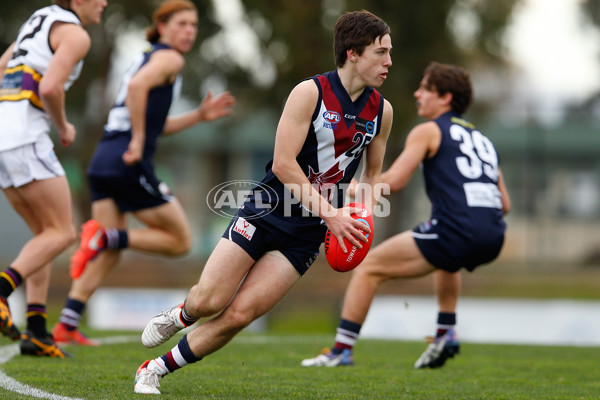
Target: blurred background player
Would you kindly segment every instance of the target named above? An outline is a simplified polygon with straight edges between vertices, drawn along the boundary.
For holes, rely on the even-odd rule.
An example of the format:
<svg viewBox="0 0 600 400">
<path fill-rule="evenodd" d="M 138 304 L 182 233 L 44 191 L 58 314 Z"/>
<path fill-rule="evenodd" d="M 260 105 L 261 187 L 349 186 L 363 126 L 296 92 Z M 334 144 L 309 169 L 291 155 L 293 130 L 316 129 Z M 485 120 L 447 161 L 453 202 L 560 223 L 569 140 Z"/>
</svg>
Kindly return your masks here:
<svg viewBox="0 0 600 400">
<path fill-rule="evenodd" d="M 434 273 L 434 288 L 437 298 L 438 305 L 437 326 L 435 336 L 427 338 L 430 343 L 426 350 L 414 364 L 414 368 L 439 367 L 443 366 L 448 357 L 452 357 L 460 352 L 460 345 L 457 339 L 455 328 L 457 318 L 456 315 L 456 310 L 461 288 L 461 275 L 460 271 L 454 272 L 448 272 L 438 268 Z M 444 337 L 448 338 L 447 332 L 454 333 L 453 339 L 447 344 L 443 343 Z M 443 349 L 441 353 L 437 356 L 439 349 Z"/>
<path fill-rule="evenodd" d="M 230 114 L 236 99 L 228 92 L 215 97 L 209 92 L 196 110 L 176 116 L 168 116 L 169 108 L 181 89 L 180 73 L 185 65 L 184 55 L 191 50 L 196 38 L 198 20 L 196 6 L 188 0 L 169 0 L 160 4 L 153 16 L 154 25 L 147 30 L 147 38 L 151 45 L 125 73 L 113 107 L 109 114 L 103 137 L 97 146 L 87 171 L 92 201 L 92 219 L 83 225 L 80 246 L 71 259 L 71 274 L 74 279 L 59 320 L 53 329 L 54 339 L 60 343 L 74 343 L 86 345 L 98 345 L 79 332 L 78 325 L 86 303 L 108 273 L 116 266 L 121 250 L 125 248 L 170 256 L 182 255 L 189 251 L 192 241 L 190 228 L 180 203 L 155 176 L 153 158 L 160 135 L 171 135 L 201 122 L 214 120 Z M 127 216 L 129 212 L 147 227 L 127 230 Z M 86 264 L 97 255 L 86 269 Z"/>
<path fill-rule="evenodd" d="M 440 367 L 460 349 L 454 329 L 454 314 L 460 283 L 458 272 L 462 267 L 472 272 L 477 266 L 493 261 L 498 255 L 504 243 L 505 223 L 502 216 L 510 210 L 510 200 L 499 165 L 498 155 L 491 141 L 478 131 L 473 124 L 462 118 L 472 100 L 472 87 L 469 73 L 458 67 L 433 62 L 427 67 L 419 87 L 415 92 L 418 115 L 429 120 L 414 127 L 408 135 L 402 152 L 387 171 L 382 174 L 382 182 L 389 184 L 392 192 L 403 189 L 421 163 L 427 192 L 432 205 L 431 219 L 409 231 L 393 236 L 371 250 L 363 262 L 354 270 L 345 294 L 341 318 L 333 349 L 326 349 L 317 357 L 303 360 L 301 366 L 340 366 L 353 364 L 352 352 L 379 284 L 389 279 L 418 277 L 437 271 L 436 280 L 440 302 L 439 328 L 436 337 L 415 364 L 415 368 Z"/>
<path fill-rule="evenodd" d="M 75 241 L 76 233 L 73 224 L 71 196 L 65 173 L 53 150 L 54 145 L 49 136 L 52 122 L 56 128 L 63 146 L 70 146 L 76 138 L 76 129 L 67 119 L 65 111 L 65 92 L 80 75 L 84 58 L 90 48 L 91 40 L 83 26 L 100 23 L 107 0 L 53 0 L 54 4 L 35 11 L 20 29 L 17 39 L 0 57 L 0 152 L 0 184 L 8 201 L 33 233 L 33 237 L 26 243 L 7 269 L 0 273 L 0 332 L 14 340 L 21 340 L 20 349 L 22 354 L 57 357 L 64 358 L 65 354 L 54 342 L 46 327 L 46 303 L 53 259 Z M 27 327 L 23 336 L 14 324 L 8 307 L 7 298 L 22 282 L 26 281 Z"/>
<path fill-rule="evenodd" d="M 199 325 L 182 338 L 174 348 L 162 356 L 145 362 L 137 370 L 134 389 L 135 393 L 158 394 L 159 381 L 163 376 L 217 351 L 253 321 L 273 308 L 309 268 L 316 258 L 328 227 L 341 243 L 345 237 L 354 245 L 358 246 L 367 239 L 357 228 L 369 229 L 349 215 L 351 210 L 341 208 L 343 196 L 338 195 L 334 204 L 329 203 L 329 196 L 338 184 L 348 184 L 358 167 L 364 151 L 366 155 L 361 180 L 370 186 L 379 183 L 386 143 L 391 129 L 393 111 L 391 106 L 374 88 L 382 86 L 391 65 L 391 38 L 389 28 L 385 22 L 367 11 L 344 13 L 336 23 L 334 31 L 334 50 L 337 69 L 301 82 L 292 90 L 287 100 L 277 128 L 273 160 L 267 166 L 267 174 L 260 184 L 272 190 L 254 191 L 235 216 L 206 263 L 198 283 L 190 289 L 184 304 L 162 312 L 151 320 L 142 334 L 142 343 L 147 347 L 153 347 L 165 342 L 181 329 L 204 317 L 216 316 L 209 321 Z M 272 207 L 270 214 L 265 212 L 265 204 Z"/>
</svg>

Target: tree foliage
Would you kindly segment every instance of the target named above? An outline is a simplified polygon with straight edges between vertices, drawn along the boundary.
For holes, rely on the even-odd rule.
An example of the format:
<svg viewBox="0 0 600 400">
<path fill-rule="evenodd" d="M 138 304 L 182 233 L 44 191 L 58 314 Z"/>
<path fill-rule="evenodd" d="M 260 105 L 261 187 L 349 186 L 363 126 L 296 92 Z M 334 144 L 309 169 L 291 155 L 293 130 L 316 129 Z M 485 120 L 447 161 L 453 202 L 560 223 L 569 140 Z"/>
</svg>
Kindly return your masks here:
<svg viewBox="0 0 600 400">
<path fill-rule="evenodd" d="M 195 0 L 200 14 L 199 34 L 196 50 L 189 55 L 186 76 L 186 88 L 192 88 L 188 95 L 199 97 L 198 87 L 204 78 L 216 73 L 240 99 L 240 108 L 247 112 L 264 107 L 278 109 L 294 84 L 300 80 L 334 68 L 332 49 L 332 31 L 336 18 L 346 10 L 367 9 L 386 20 L 392 29 L 393 64 L 387 81 L 381 91 L 395 106 L 395 125 L 403 125 L 414 119 L 412 92 L 418 84 L 424 67 L 432 60 L 469 66 L 478 63 L 501 62 L 503 54 L 501 39 L 503 30 L 515 5 L 520 0 L 429 0 L 425 2 L 386 0 L 309 0 L 305 1 L 287 0 L 252 1 L 241 0 L 246 13 L 244 17 L 250 27 L 263 26 L 262 31 L 257 33 L 260 52 L 256 57 L 272 57 L 275 67 L 275 78 L 272 84 L 265 86 L 256 86 L 249 77 L 249 70 L 236 64 L 234 51 L 209 60 L 201 52 L 204 41 L 211 39 L 221 28 L 215 20 L 213 2 Z M 133 22 L 141 28 L 150 23 L 151 14 L 157 0 L 128 0 L 124 1 L 110 1 L 104 14 L 102 27 L 90 27 L 94 47 L 88 56 L 80 84 L 75 85 L 68 97 L 69 105 L 85 115 L 85 106 L 91 83 L 96 82 L 96 95 L 102 95 L 110 67 L 110 56 L 124 26 Z M 0 2 L 0 50 L 6 48 L 14 39 L 20 25 L 33 10 L 49 4 L 49 0 L 28 0 L 27 5 L 17 2 Z M 463 31 L 470 31 L 471 37 L 456 39 Z M 285 53 L 285 57 L 273 55 L 274 48 Z"/>
<path fill-rule="evenodd" d="M 600 26 L 600 1 L 598 0 L 584 0 L 582 3 L 583 8 L 586 10 L 586 14 L 589 15 L 589 16 L 595 25 Z"/>
<path fill-rule="evenodd" d="M 336 20 L 343 11 L 366 9 L 386 20 L 392 31 L 393 65 L 381 92 L 394 106 L 394 137 L 390 144 L 390 152 L 396 153 L 402 145 L 403 134 L 415 119 L 413 92 L 418 85 L 424 68 L 431 60 L 468 66 L 490 63 L 497 64 L 503 62 L 502 33 L 518 0 L 435 0 L 419 1 L 397 0 L 275 0 L 264 1 L 240 0 L 244 12 L 240 21 L 250 28 L 248 36 L 237 36 L 234 40 L 244 42 L 253 33 L 257 50 L 255 56 L 257 66 L 269 59 L 271 68 L 257 69 L 237 61 L 240 51 L 230 42 L 220 41 L 225 29 L 216 16 L 215 5 L 220 0 L 193 0 L 199 10 L 199 34 L 195 49 L 188 56 L 184 77 L 186 95 L 198 101 L 203 94 L 199 89 L 204 80 L 215 77 L 238 98 L 235 119 L 241 124 L 256 114 L 270 109 L 276 116 L 292 87 L 300 80 L 335 68 L 332 47 L 332 32 Z M 68 154 L 84 169 L 102 130 L 110 102 L 107 86 L 114 46 L 123 38 L 122 33 L 134 25 L 143 37 L 143 28 L 150 24 L 152 12 L 158 0 L 110 0 L 104 14 L 101 26 L 87 28 L 92 38 L 92 49 L 86 58 L 82 76 L 67 95 L 68 116 L 83 134 Z M 36 9 L 50 4 L 50 0 L 29 0 L 25 2 L 0 1 L 0 51 L 4 51 L 16 37 L 20 25 Z M 86 190 L 81 190 L 81 210 L 87 209 Z M 261 77 L 273 76 L 261 84 L 255 83 Z"/>
<path fill-rule="evenodd" d="M 278 67 L 277 86 L 266 90 L 265 101 L 274 104 L 284 98 L 296 81 L 334 68 L 332 49 L 332 33 L 335 20 L 344 11 L 367 9 L 385 20 L 391 28 L 393 48 L 393 65 L 386 81 L 380 91 L 394 105 L 394 127 L 403 130 L 415 119 L 413 92 L 420 81 L 424 69 L 430 61 L 458 64 L 467 67 L 489 63 L 496 65 L 502 62 L 504 54 L 502 36 L 512 12 L 519 0 L 429 0 L 425 2 L 388 0 L 307 1 L 277 0 L 262 2 L 243 0 L 248 11 L 257 11 L 271 24 L 273 34 L 269 40 L 279 40 L 288 46 L 288 57 Z"/>
</svg>

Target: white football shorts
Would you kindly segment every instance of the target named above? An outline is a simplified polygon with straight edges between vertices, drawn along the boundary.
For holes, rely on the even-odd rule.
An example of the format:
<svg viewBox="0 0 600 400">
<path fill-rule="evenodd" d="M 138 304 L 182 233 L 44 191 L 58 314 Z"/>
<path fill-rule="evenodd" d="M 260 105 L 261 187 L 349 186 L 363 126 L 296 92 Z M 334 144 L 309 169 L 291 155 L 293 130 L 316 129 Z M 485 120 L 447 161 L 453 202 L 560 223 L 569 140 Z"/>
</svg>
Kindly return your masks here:
<svg viewBox="0 0 600 400">
<path fill-rule="evenodd" d="M 48 135 L 43 134 L 36 142 L 0 152 L 0 187 L 3 189 L 10 187 L 19 187 L 29 183 L 35 180 L 43 180 L 65 175 L 65 172 L 54 151 L 54 146 L 52 141 Z"/>
</svg>

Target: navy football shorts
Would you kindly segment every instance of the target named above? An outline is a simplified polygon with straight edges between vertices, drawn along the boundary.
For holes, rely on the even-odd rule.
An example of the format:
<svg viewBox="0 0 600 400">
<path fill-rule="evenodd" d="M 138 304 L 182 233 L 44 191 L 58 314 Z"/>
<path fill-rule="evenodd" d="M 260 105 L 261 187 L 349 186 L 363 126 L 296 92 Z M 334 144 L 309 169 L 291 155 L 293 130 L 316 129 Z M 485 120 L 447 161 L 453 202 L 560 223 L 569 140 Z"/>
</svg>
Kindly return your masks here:
<svg viewBox="0 0 600 400">
<path fill-rule="evenodd" d="M 463 268 L 472 271 L 478 266 L 491 262 L 498 256 L 503 245 L 505 225 L 501 219 L 498 225 L 489 227 L 485 232 L 475 232 L 471 231 L 466 234 L 450 227 L 439 221 L 433 220 L 426 223 L 422 223 L 413 229 L 412 234 L 420 251 L 427 261 L 435 267 L 450 272 L 455 272 Z"/>
<path fill-rule="evenodd" d="M 130 212 L 160 206 L 170 201 L 173 197 L 165 184 L 155 179 L 149 179 L 143 174 L 136 177 L 132 176 L 117 177 L 103 176 L 88 176 L 88 182 L 90 189 L 92 202 L 107 198 L 113 199 L 121 212 Z"/>
<path fill-rule="evenodd" d="M 239 209 L 236 215 L 232 220 L 222 237 L 230 240 L 239 245 L 248 254 L 256 261 L 267 252 L 276 250 L 280 252 L 286 257 L 301 276 L 308 270 L 319 254 L 320 246 L 324 239 L 324 235 L 312 241 L 300 239 L 303 235 L 293 236 L 276 228 L 244 209 Z"/>
</svg>

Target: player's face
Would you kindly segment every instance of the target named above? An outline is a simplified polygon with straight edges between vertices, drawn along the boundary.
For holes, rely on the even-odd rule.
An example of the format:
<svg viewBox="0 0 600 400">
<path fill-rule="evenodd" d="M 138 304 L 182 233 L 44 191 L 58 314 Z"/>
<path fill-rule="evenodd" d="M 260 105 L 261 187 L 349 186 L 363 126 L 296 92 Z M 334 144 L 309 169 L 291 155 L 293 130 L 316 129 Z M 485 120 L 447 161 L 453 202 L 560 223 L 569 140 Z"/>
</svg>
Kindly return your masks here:
<svg viewBox="0 0 600 400">
<path fill-rule="evenodd" d="M 391 55 L 392 47 L 390 35 L 385 35 L 380 40 L 376 38 L 375 42 L 366 47 L 364 51 L 357 59 L 357 70 L 368 86 L 379 88 L 387 78 L 388 70 L 392 64 Z"/>
<path fill-rule="evenodd" d="M 82 3 L 82 6 L 80 12 L 80 16 L 83 25 L 94 24 L 100 24 L 102 15 L 104 9 L 107 5 L 107 0 L 87 0 Z"/>
<path fill-rule="evenodd" d="M 445 102 L 443 97 L 439 95 L 437 91 L 433 85 L 429 84 L 426 77 L 421 82 L 419 87 L 413 94 L 416 100 L 417 112 L 419 116 L 429 119 L 433 119 L 445 112 L 447 107 L 447 102 Z"/>
<path fill-rule="evenodd" d="M 165 23 L 161 33 L 161 39 L 172 48 L 183 54 L 187 53 L 191 50 L 196 38 L 198 27 L 198 19 L 196 11 L 190 10 L 181 10 L 172 15 L 166 23 Z"/>
</svg>

